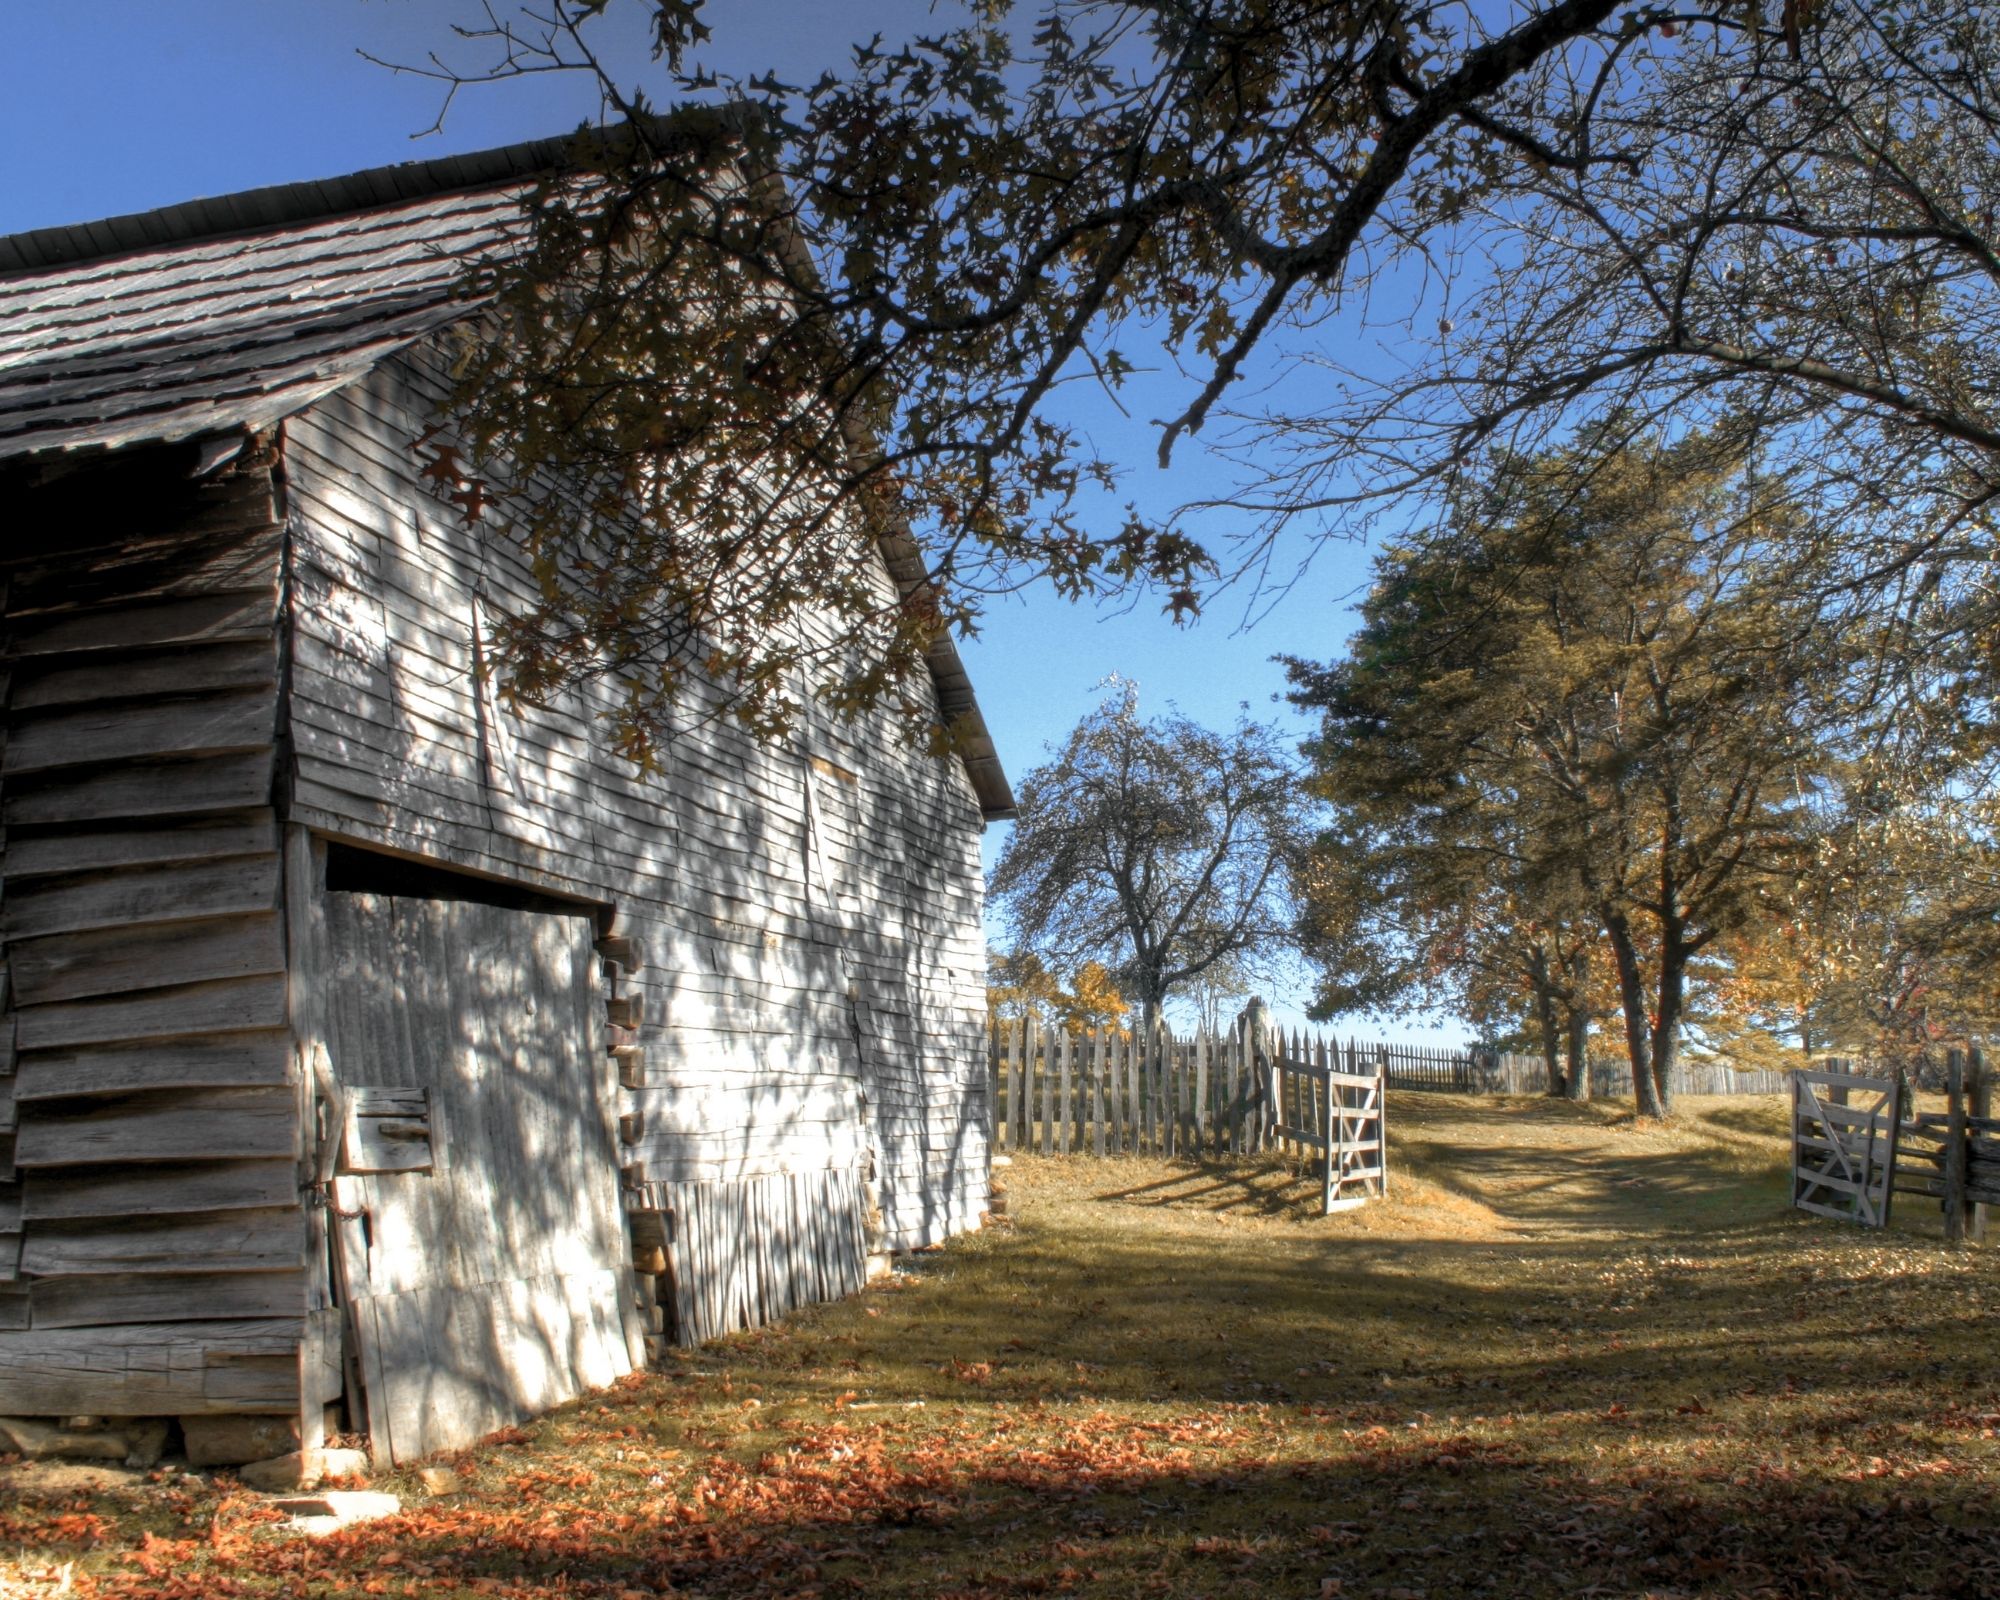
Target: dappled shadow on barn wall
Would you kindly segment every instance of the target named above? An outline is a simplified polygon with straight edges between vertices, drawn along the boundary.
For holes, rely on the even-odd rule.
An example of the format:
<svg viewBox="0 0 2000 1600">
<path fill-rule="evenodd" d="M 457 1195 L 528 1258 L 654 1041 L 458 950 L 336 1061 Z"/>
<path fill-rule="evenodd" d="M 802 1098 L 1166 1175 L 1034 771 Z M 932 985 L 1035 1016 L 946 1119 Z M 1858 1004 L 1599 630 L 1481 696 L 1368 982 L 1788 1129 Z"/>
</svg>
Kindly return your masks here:
<svg viewBox="0 0 2000 1600">
<path fill-rule="evenodd" d="M 642 774 L 612 744 L 616 686 L 593 684 L 517 714 L 481 679 L 481 629 L 526 603 L 535 585 L 520 553 L 487 527 L 471 527 L 421 481 L 419 453 L 392 445 L 426 426 L 441 383 L 429 356 L 414 351 L 292 426 L 296 656 L 289 709 L 299 756 L 295 812 L 334 836 L 447 866 L 461 877 L 387 892 L 473 901 L 533 890 L 551 898 L 519 908 L 556 919 L 582 911 L 640 941 L 647 963 L 616 982 L 643 1006 L 644 1086 L 587 1094 L 516 1059 L 536 1031 L 520 1014 L 523 975 L 479 949 L 431 948 L 340 980 L 368 986 L 383 1037 L 333 1062 L 345 1084 L 401 1084 L 418 1063 L 463 1075 L 484 1061 L 488 1078 L 469 1089 L 483 1140 L 529 1177 L 494 1185 L 485 1260 L 435 1237 L 438 1273 L 474 1292 L 501 1276 L 524 1282 L 625 1266 L 578 1230 L 577 1184 L 558 1177 L 585 1162 L 663 1210 L 686 1198 L 674 1185 L 732 1185 L 776 1174 L 866 1176 L 873 1185 L 885 1244 L 925 1244 L 975 1222 L 986 1194 L 985 1079 L 978 1009 L 979 961 L 951 941 L 977 929 L 977 812 L 960 772 L 905 746 L 884 717 L 844 726 L 816 716 L 788 743 L 760 746 L 697 692 L 657 771 Z M 703 1280 L 694 1335 L 773 1317 L 813 1295 L 806 1274 L 775 1271 L 801 1244 L 757 1229 L 727 1236 L 684 1203 L 673 1236 L 683 1273 Z M 416 1021 L 448 1004 L 457 1018 L 446 1038 L 419 1039 Z M 490 1351 L 440 1379 L 477 1392 Z"/>
</svg>

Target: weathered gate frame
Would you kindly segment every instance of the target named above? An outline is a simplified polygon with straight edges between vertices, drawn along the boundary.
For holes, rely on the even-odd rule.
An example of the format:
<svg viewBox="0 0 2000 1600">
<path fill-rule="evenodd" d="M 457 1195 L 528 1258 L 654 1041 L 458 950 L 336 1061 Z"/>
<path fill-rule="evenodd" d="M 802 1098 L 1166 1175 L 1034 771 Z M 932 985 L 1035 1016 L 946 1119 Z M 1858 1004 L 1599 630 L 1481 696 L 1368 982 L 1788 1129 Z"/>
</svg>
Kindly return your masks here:
<svg viewBox="0 0 2000 1600">
<path fill-rule="evenodd" d="M 1377 1051 L 1372 1066 L 1363 1069 L 1356 1045 L 1348 1045 L 1344 1068 L 1338 1046 L 1329 1054 L 1322 1041 L 1315 1056 L 1293 1055 L 1281 1049 L 1274 1062 L 1278 1075 L 1275 1137 L 1318 1152 L 1325 1215 L 1356 1208 L 1387 1193 L 1385 1141 L 1387 1051 Z"/>
<path fill-rule="evenodd" d="M 1876 1228 L 1887 1226 L 1890 1217 L 1899 1126 L 1899 1084 L 1896 1078 L 1825 1069 L 1799 1069 L 1792 1079 L 1792 1205 L 1813 1214 Z M 1857 1092 L 1881 1097 L 1870 1107 L 1850 1105 L 1848 1097 Z"/>
</svg>

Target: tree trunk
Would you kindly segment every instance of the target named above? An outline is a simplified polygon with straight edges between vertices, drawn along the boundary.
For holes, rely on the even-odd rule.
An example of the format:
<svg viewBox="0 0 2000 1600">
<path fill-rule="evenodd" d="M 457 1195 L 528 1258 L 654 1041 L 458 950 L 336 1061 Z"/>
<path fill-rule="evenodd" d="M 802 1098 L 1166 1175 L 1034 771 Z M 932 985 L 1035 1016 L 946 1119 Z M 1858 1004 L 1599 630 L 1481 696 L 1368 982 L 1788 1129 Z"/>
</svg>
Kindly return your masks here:
<svg viewBox="0 0 2000 1600">
<path fill-rule="evenodd" d="M 1643 971 L 1627 920 L 1621 912 L 1609 909 L 1601 916 L 1616 964 L 1621 1004 L 1638 1113 L 1643 1117 L 1663 1118 L 1667 1109 L 1661 1105 L 1651 1060 L 1652 1035 Z"/>
<path fill-rule="evenodd" d="M 1570 957 L 1568 977 L 1571 1000 L 1567 1014 L 1567 1080 L 1565 1086 L 1566 1097 L 1574 1102 L 1584 1102 L 1590 1098 L 1588 1055 L 1590 1012 L 1586 1002 L 1588 971 L 1588 951 L 1580 947 Z"/>
<path fill-rule="evenodd" d="M 1661 1116 L 1671 1116 L 1679 1085 L 1679 1057 L 1680 1027 L 1685 1001 L 1685 971 L 1689 953 L 1671 932 L 1662 948 L 1658 1008 L 1652 1036 L 1652 1067 Z"/>
<path fill-rule="evenodd" d="M 1547 1092 L 1553 1096 L 1562 1095 L 1565 1091 L 1555 1013 L 1556 999 L 1550 976 L 1546 951 L 1538 946 L 1531 957 L 1530 974 L 1534 992 L 1541 1047 L 1547 1075 Z"/>
<path fill-rule="evenodd" d="M 1161 981 L 1160 968 L 1151 959 L 1136 963 L 1133 975 L 1135 994 L 1139 1010 L 1139 1023 L 1142 1037 L 1150 1041 L 1161 1023 L 1169 986 Z"/>
</svg>

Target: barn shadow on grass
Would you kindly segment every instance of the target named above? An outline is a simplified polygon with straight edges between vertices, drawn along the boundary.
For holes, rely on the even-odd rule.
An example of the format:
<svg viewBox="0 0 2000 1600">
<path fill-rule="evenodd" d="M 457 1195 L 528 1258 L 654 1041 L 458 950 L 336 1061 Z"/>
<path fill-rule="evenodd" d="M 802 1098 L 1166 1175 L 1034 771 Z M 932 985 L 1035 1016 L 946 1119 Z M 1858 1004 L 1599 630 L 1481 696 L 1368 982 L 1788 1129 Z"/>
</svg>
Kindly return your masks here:
<svg viewBox="0 0 2000 1600">
<path fill-rule="evenodd" d="M 1991 1258 L 1796 1220 L 1777 1211 L 1755 1150 L 1732 1169 L 1730 1209 L 1694 1230 L 1695 1200 L 1669 1189 L 1645 1225 L 1535 1232 L 1408 1173 L 1389 1203 L 1327 1220 L 1282 1209 L 1310 1180 L 1230 1201 L 1230 1174 L 1160 1163 L 1017 1163 L 1018 1219 L 936 1251 L 863 1295 L 707 1346 L 455 1457 L 464 1492 L 431 1501 L 398 1476 L 409 1514 L 314 1544 L 187 1545 L 187 1558 L 255 1593 L 413 1592 L 875 1596 L 1151 1595 L 1522 1596 L 1985 1596 L 2000 1575 L 1993 1435 L 2000 1403 L 1983 1305 L 1994 1284 Z M 1619 1150 L 1649 1159 L 1670 1153 L 1652 1132 Z"/>
<path fill-rule="evenodd" d="M 258 1544 L 237 1556 L 234 1576 L 310 1579 L 315 1595 L 374 1593 L 385 1578 L 443 1592 L 744 1596 L 1289 1595 L 1638 1595 L 1987 1596 L 2000 1576 L 2000 1511 L 1990 1473 L 1923 1470 L 1924 1451 L 1892 1447 L 1878 1470 L 1817 1470 L 1804 1443 L 1747 1449 L 1716 1406 L 1685 1411 L 1629 1456 L 1630 1417 L 1537 1408 L 1534 1393 L 1579 1399 L 1577 1378 L 1509 1374 L 1509 1393 L 1488 1412 L 1450 1415 L 1405 1400 L 1346 1403 L 1137 1406 L 1111 1394 L 1014 1404 L 931 1377 L 926 1413 L 839 1403 L 827 1379 L 784 1380 L 790 1356 L 818 1360 L 836 1330 L 822 1326 L 809 1338 L 751 1335 L 702 1355 L 704 1371 L 632 1383 L 543 1422 L 523 1443 L 491 1445 L 463 1459 L 473 1492 L 311 1547 Z M 937 1285 L 880 1296 L 884 1322 Z M 1106 1273 L 1122 1288 L 1127 1269 L 1163 1266 L 1146 1251 Z M 1887 1387 L 1900 1399 L 1920 1385 L 1892 1374 Z"/>
</svg>

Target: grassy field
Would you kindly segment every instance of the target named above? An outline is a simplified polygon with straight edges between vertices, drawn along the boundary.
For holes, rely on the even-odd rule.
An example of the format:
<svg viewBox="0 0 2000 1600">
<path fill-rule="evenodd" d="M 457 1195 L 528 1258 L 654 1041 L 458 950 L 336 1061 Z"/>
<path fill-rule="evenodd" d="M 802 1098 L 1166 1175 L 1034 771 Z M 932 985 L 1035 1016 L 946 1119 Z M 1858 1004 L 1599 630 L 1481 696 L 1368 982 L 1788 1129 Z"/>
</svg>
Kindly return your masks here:
<svg viewBox="0 0 2000 1600">
<path fill-rule="evenodd" d="M 456 1458 L 463 1491 L 428 1498 L 407 1473 L 379 1480 L 406 1495 L 406 1515 L 315 1542 L 278 1536 L 233 1485 L 68 1468 L 64 1478 L 0 1474 L 0 1593 L 113 1595 L 1308 1596 L 2000 1596 L 2000 1253 L 1945 1250 L 1933 1204 L 1910 1201 L 1887 1235 L 1811 1221 L 1786 1210 L 1781 1109 L 1773 1102 L 1689 1100 L 1675 1128 L 1639 1127 L 1621 1107 L 1396 1095 L 1391 1105 L 1393 1193 L 1387 1202 L 1333 1218 L 1316 1216 L 1317 1186 L 1277 1165 L 1021 1160 L 1006 1173 L 1010 1218 L 934 1253 L 862 1297 L 705 1350 Z"/>
</svg>

